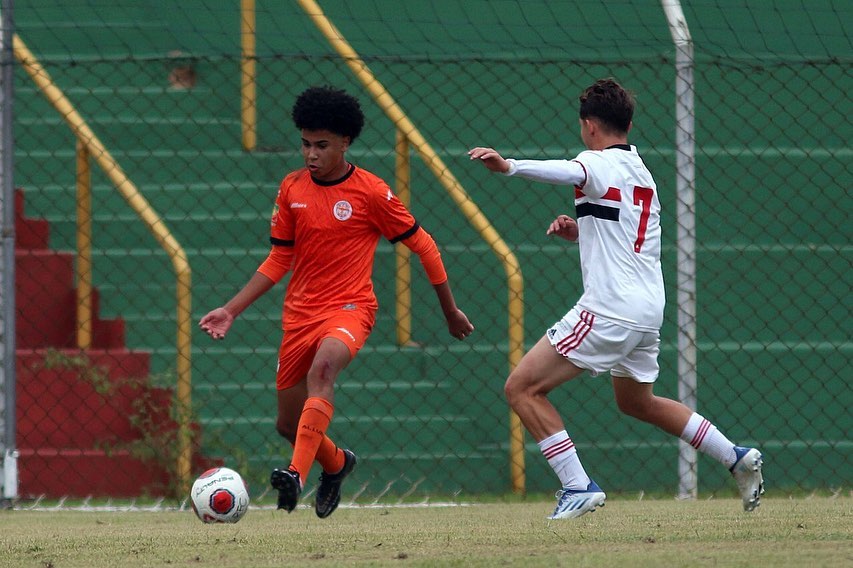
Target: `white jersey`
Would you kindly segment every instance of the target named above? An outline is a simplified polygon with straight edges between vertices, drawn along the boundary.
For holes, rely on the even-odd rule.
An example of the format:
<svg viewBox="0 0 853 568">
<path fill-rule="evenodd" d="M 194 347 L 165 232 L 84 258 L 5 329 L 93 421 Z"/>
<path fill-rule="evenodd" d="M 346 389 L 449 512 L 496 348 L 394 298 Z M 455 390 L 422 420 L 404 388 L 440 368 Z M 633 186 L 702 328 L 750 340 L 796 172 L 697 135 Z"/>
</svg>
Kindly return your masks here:
<svg viewBox="0 0 853 568">
<path fill-rule="evenodd" d="M 573 160 L 508 160 L 510 167 L 508 174 L 546 182 L 575 185 L 574 201 L 579 232 L 578 240 L 584 291 L 577 304 L 581 308 L 632 329 L 643 331 L 657 331 L 662 326 L 665 296 L 660 258 L 661 248 L 660 205 L 655 182 L 634 146 L 616 145 L 600 151 L 585 150 Z"/>
</svg>

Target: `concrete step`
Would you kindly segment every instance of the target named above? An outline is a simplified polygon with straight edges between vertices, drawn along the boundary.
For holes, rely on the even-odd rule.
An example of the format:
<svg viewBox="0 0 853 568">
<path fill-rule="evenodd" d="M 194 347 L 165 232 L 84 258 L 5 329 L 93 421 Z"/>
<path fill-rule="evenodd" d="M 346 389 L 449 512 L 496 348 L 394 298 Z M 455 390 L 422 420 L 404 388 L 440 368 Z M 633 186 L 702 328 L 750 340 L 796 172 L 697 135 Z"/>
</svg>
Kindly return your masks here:
<svg viewBox="0 0 853 568">
<path fill-rule="evenodd" d="M 99 107 L 91 113 L 81 113 L 91 131 L 110 152 L 130 147 L 140 152 L 170 150 L 178 151 L 193 146 L 197 147 L 226 149 L 240 146 L 241 128 L 238 117 L 223 118 L 188 114 L 176 117 L 154 115 L 142 117 L 124 114 L 104 114 L 104 109 Z M 33 119 L 18 118 L 16 122 L 16 151 L 22 155 L 36 149 L 40 151 L 59 152 L 75 147 L 69 126 L 57 114 Z"/>
<path fill-rule="evenodd" d="M 41 57 L 49 59 L 57 54 L 68 56 L 69 46 L 73 46 L 75 58 L 85 60 L 89 55 L 127 54 L 133 46 L 139 46 L 140 51 L 134 53 L 140 56 L 151 51 L 153 46 L 160 44 L 170 45 L 173 38 L 169 31 L 168 13 L 152 14 L 146 5 L 124 0 L 119 0 L 105 5 L 81 5 L 73 7 L 73 11 L 66 5 L 47 3 L 43 5 L 25 7 L 16 14 L 16 27 L 23 40 Z"/>
<path fill-rule="evenodd" d="M 25 202 L 24 191 L 17 189 L 14 194 L 15 249 L 47 249 L 49 241 L 49 223 L 45 220 L 41 218 L 30 218 L 25 215 Z"/>
<path fill-rule="evenodd" d="M 147 383 L 150 356 L 143 352 L 133 352 L 121 349 L 82 352 L 75 350 L 17 350 L 17 360 L 18 446 L 24 448 L 88 448 L 113 441 L 128 442 L 146 435 L 137 424 L 132 423 L 131 416 L 141 413 L 151 418 L 153 423 L 170 423 L 171 390 L 152 386 Z"/>
<path fill-rule="evenodd" d="M 204 150 L 184 149 L 133 149 L 107 148 L 115 161 L 136 187 L 152 184 L 198 183 L 215 184 L 227 181 L 237 184 L 259 179 L 261 184 L 273 187 L 273 195 L 285 173 L 300 165 L 299 161 L 271 153 L 258 153 L 246 154 L 236 146 L 229 150 L 213 149 Z M 43 186 L 59 186 L 73 188 L 76 183 L 76 160 L 74 138 L 69 134 L 62 149 L 17 148 L 15 156 L 16 164 L 16 182 L 18 186 L 35 190 Z M 96 181 L 105 179 L 99 167 L 92 161 L 93 176 Z"/>
<path fill-rule="evenodd" d="M 72 265 L 73 259 L 70 254 L 37 249 L 33 250 L 17 250 L 15 256 L 15 267 L 16 307 L 18 314 L 16 329 L 16 340 L 18 348 L 59 347 L 71 347 L 76 345 L 76 291 L 73 287 L 74 275 Z M 100 293 L 94 288 L 91 302 L 92 315 L 91 330 L 93 348 L 120 347 L 124 345 L 124 322 L 120 319 L 101 319 L 99 315 Z"/>
<path fill-rule="evenodd" d="M 21 448 L 18 464 L 19 470 L 19 495 L 28 498 L 44 496 L 50 498 L 75 497 L 104 497 L 127 498 L 147 495 L 158 496 L 172 493 L 170 477 L 165 466 L 157 466 L 133 456 L 129 451 L 123 450 L 114 452 L 90 448 L 84 449 L 44 448 Z"/>
</svg>

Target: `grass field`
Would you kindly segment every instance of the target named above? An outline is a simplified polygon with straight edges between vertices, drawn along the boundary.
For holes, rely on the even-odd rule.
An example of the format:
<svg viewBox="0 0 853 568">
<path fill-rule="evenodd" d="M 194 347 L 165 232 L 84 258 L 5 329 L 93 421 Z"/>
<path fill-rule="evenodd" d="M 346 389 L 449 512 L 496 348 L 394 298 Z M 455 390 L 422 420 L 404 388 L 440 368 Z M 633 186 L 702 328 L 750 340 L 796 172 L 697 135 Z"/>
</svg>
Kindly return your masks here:
<svg viewBox="0 0 853 568">
<path fill-rule="evenodd" d="M 696 501 L 611 499 L 604 509 L 571 521 L 547 521 L 553 503 L 541 501 L 421 507 L 371 506 L 340 508 L 330 519 L 318 520 L 310 509 L 302 507 L 290 515 L 270 508 L 255 508 L 237 525 L 203 525 L 188 511 L 89 512 L 64 510 L 10 510 L 0 512 L 0 567 L 30 568 L 185 566 L 231 567 L 324 566 L 606 566 L 639 567 L 682 566 L 816 567 L 853 566 L 853 495 L 842 496 L 765 499 L 756 513 L 743 513 L 738 500 L 726 499 Z"/>
</svg>

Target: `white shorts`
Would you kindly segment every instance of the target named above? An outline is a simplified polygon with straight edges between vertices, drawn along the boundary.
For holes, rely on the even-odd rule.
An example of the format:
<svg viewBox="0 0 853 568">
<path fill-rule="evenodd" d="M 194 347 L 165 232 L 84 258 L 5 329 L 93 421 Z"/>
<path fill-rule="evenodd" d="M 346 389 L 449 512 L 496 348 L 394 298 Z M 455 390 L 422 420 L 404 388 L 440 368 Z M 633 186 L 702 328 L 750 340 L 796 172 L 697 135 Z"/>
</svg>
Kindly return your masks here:
<svg viewBox="0 0 853 568">
<path fill-rule="evenodd" d="M 660 346 L 659 332 L 639 331 L 628 328 L 581 309 L 574 307 L 545 334 L 557 351 L 573 364 L 590 372 L 592 377 L 609 370 L 613 377 L 626 377 L 642 383 L 654 383 L 659 375 L 658 357 Z"/>
</svg>

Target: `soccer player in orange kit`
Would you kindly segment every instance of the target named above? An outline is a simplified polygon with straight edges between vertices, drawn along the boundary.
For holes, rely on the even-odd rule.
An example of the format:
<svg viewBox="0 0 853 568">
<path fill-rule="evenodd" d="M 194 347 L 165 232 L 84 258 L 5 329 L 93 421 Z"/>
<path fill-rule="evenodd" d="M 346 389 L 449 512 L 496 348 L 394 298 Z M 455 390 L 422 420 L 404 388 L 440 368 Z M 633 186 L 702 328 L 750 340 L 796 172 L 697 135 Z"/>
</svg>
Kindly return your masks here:
<svg viewBox="0 0 853 568">
<path fill-rule="evenodd" d="M 277 431 L 294 446 L 290 467 L 272 470 L 271 485 L 279 492 L 278 509 L 294 510 L 314 460 L 323 467 L 315 500 L 315 513 L 324 519 L 338 507 L 342 481 L 352 472 L 357 460 L 352 450 L 341 449 L 325 434 L 334 412 L 334 382 L 364 344 L 373 327 L 378 306 L 371 279 L 376 247 L 383 236 L 393 243 L 401 242 L 418 255 L 437 296 L 451 335 L 461 341 L 475 329 L 466 316 L 456 305 L 438 249 L 432 237 L 424 230 L 382 179 L 348 162 L 344 155 L 363 127 L 364 117 L 358 101 L 347 92 L 329 87 L 312 87 L 299 94 L 292 110 L 294 125 L 300 130 L 305 167 L 288 174 L 280 185 L 271 221 L 271 251 L 247 284 L 224 305 L 211 311 L 200 320 L 199 326 L 214 339 L 223 339 L 237 316 L 292 270 L 285 297 L 283 312 L 283 333 L 276 376 L 278 399 Z"/>
</svg>

